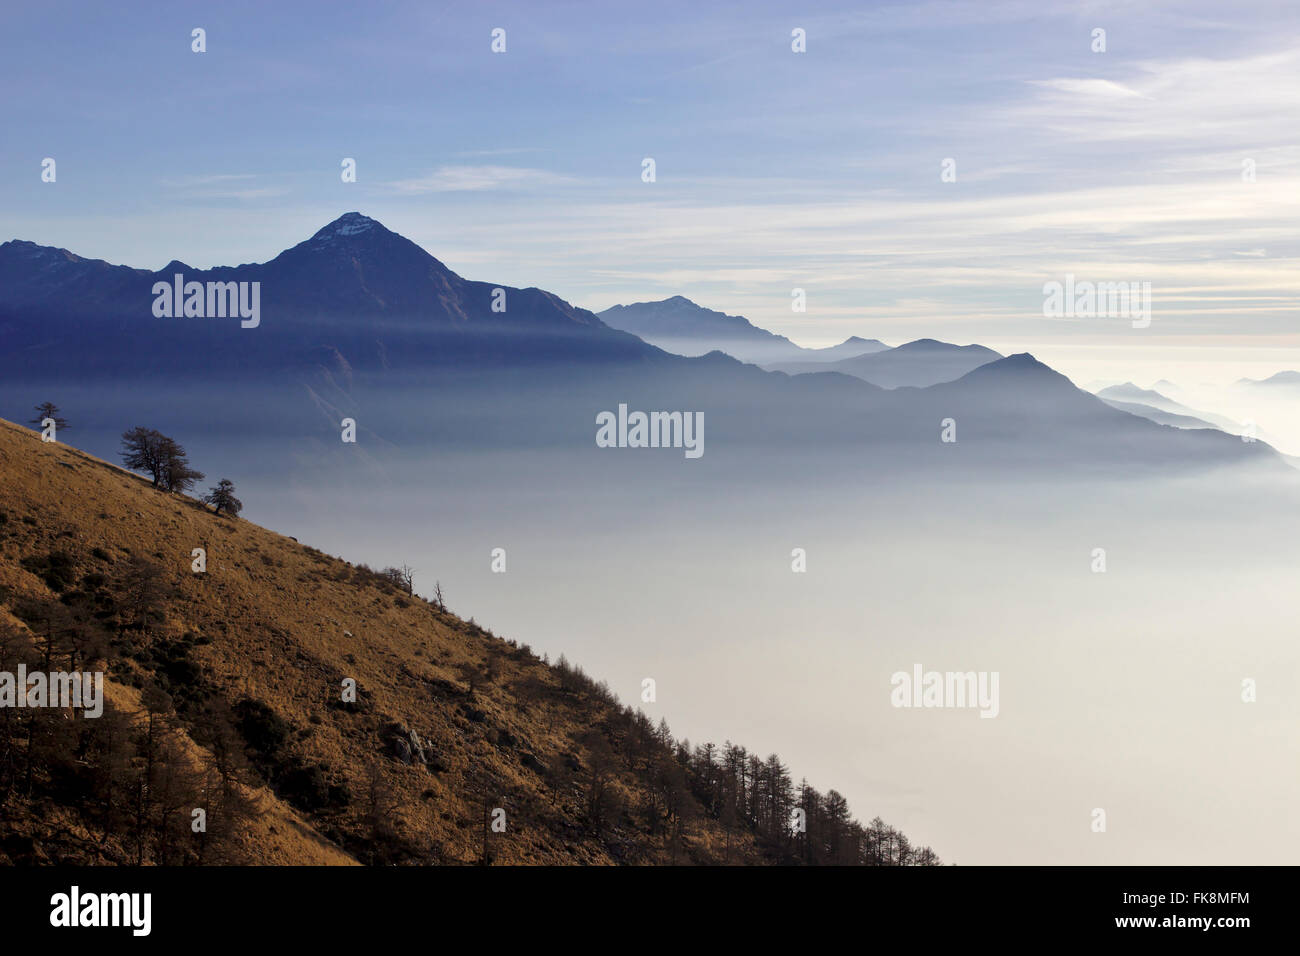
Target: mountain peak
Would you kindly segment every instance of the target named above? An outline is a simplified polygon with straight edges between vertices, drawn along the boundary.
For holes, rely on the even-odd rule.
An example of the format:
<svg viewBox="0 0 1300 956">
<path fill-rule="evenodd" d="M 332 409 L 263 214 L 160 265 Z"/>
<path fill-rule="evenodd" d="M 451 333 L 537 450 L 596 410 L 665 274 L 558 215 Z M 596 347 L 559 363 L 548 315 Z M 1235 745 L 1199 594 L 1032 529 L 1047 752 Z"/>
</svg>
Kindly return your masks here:
<svg viewBox="0 0 1300 956">
<path fill-rule="evenodd" d="M 0 244 L 0 249 L 5 251 L 17 257 L 43 264 L 55 263 L 64 261 L 73 263 L 85 261 L 67 250 L 62 248 L 41 245 L 27 240 L 14 239 Z"/>
<path fill-rule="evenodd" d="M 895 351 L 900 352 L 950 352 L 955 351 L 964 347 L 930 338 L 922 338 L 898 345 Z"/>
<path fill-rule="evenodd" d="M 379 222 L 358 212 L 353 211 L 342 215 L 318 231 L 312 236 L 312 240 L 328 241 L 338 237 L 351 237 L 363 234 L 376 229 L 387 231 Z"/>
<path fill-rule="evenodd" d="M 1024 352 L 1010 355 L 995 363 L 1005 369 L 1043 369 L 1049 371 L 1054 371 L 1048 366 L 1038 361 L 1031 353 Z"/>
<path fill-rule="evenodd" d="M 939 387 L 952 386 L 959 388 L 977 387 L 989 394 L 1019 395 L 1023 397 L 1028 389 L 1037 390 L 1041 389 L 1058 390 L 1072 394 L 1083 394 L 1068 378 L 1038 360 L 1031 353 L 1023 352 L 996 359 L 980 365 L 955 381 Z"/>
<path fill-rule="evenodd" d="M 715 313 L 711 310 L 706 309 L 682 295 L 674 295 L 665 299 L 614 305 L 605 311 L 612 313 L 635 310 L 645 312 L 653 312 L 658 313 L 665 309 L 681 309 L 686 308 L 698 313 L 709 313 L 721 315 L 723 313 Z"/>
<path fill-rule="evenodd" d="M 995 356 L 999 353 L 978 344 L 964 345 L 957 345 L 930 338 L 921 338 L 899 346 L 893 351 L 904 352 L 952 352 L 985 353 Z"/>
<path fill-rule="evenodd" d="M 1169 398 L 1155 389 L 1144 389 L 1129 380 L 1121 384 L 1109 386 L 1100 390 L 1095 394 L 1104 399 L 1111 399 L 1149 402 L 1170 402 Z"/>
<path fill-rule="evenodd" d="M 1300 372 L 1292 370 L 1286 370 L 1277 373 L 1265 379 L 1261 380 L 1258 384 L 1270 385 L 1289 384 L 1296 384 L 1300 383 Z"/>
<path fill-rule="evenodd" d="M 965 375 L 959 381 L 1000 381 L 1023 380 L 1027 376 L 1046 381 L 1060 382 L 1069 386 L 1073 391 L 1076 387 L 1068 379 L 1027 352 L 1010 355 L 982 364 Z"/>
</svg>

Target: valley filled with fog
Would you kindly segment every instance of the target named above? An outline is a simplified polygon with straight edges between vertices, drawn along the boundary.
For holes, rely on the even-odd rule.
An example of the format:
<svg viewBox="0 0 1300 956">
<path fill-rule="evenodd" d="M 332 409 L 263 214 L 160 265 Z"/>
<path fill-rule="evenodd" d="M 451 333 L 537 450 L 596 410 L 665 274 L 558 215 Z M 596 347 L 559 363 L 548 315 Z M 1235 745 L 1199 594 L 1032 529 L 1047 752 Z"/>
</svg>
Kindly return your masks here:
<svg viewBox="0 0 1300 956">
<path fill-rule="evenodd" d="M 842 448 L 731 442 L 707 412 L 704 456 L 692 461 L 675 449 L 600 449 L 588 418 L 535 443 L 491 436 L 483 421 L 553 421 L 571 406 L 549 414 L 468 391 L 446 417 L 474 407 L 482 448 L 468 441 L 395 443 L 366 433 L 355 447 L 331 442 L 324 427 L 310 444 L 272 416 L 261 433 L 218 425 L 177 395 L 149 419 L 184 436 L 197 466 L 237 479 L 247 518 L 357 563 L 412 565 L 417 592 L 429 596 L 438 581 L 452 609 L 554 658 L 561 653 L 691 741 L 728 739 L 788 758 L 793 772 L 837 788 L 867 817 L 880 814 L 959 863 L 1067 862 L 1092 863 L 1285 862 L 1299 847 L 1271 823 L 1286 811 L 1300 781 L 1292 760 L 1300 654 L 1292 635 L 1300 472 L 1234 465 L 1163 476 L 1138 467 L 1037 469 L 997 459 L 961 464 L 962 440 L 942 447 L 936 426 L 921 464 L 897 467 L 889 447 L 846 439 Z M 996 720 L 971 710 L 892 707 L 890 676 L 916 664 L 942 671 L 999 672 L 1000 698 Z M 80 446 L 113 461 L 117 426 L 151 413 L 126 399 L 123 407 L 101 402 L 76 435 Z M 1089 832 L 1094 807 L 1107 813 L 1108 836 Z M 1242 681 L 1258 680 L 1258 703 L 1242 703 Z M 429 396 L 422 405 L 433 422 L 448 399 Z M 495 548 L 505 549 L 505 574 L 491 571 Z M 656 701 L 640 701 L 646 677 L 656 681 Z M 255 420 L 262 403 L 230 401 Z M 806 553 L 806 572 L 791 570 L 796 547 Z M 1232 839 L 1210 837 L 1230 817 Z M 1097 548 L 1105 549 L 1105 572 L 1095 571 Z"/>
<path fill-rule="evenodd" d="M 1178 383 L 1137 375 L 1138 363 L 919 339 L 894 345 L 853 336 L 834 348 L 810 349 L 679 297 L 619 310 L 621 322 L 651 321 L 644 340 L 548 293 L 468 281 L 374 220 L 351 212 L 269 262 L 210 272 L 264 285 L 259 326 L 150 316 L 148 291 L 159 274 L 75 258 L 27 242 L 0 245 L 0 416 L 23 421 L 37 401 L 53 400 L 72 423 L 58 438 L 115 463 L 123 430 L 143 425 L 179 440 L 208 485 L 229 477 L 246 506 L 242 517 L 358 564 L 412 567 L 416 594 L 442 592 L 450 610 L 556 659 L 562 654 L 683 738 L 733 742 L 789 760 L 792 772 L 841 791 L 861 820 L 881 815 L 955 863 L 1282 863 L 1300 851 L 1300 835 L 1281 828 L 1300 781 L 1293 754 L 1300 658 L 1294 634 L 1300 475 L 1268 442 L 1295 450 L 1293 385 L 1241 383 L 1177 366 Z M 996 706 L 896 706 L 897 674 L 997 674 Z M 631 433 L 637 412 L 702 423 L 690 442 L 668 428 L 652 448 Z M 654 317 L 668 316 L 674 337 L 695 331 L 687 358 L 654 346 Z M 718 345 L 758 351 L 776 372 L 724 355 Z M 1250 418 L 1260 440 L 1246 442 L 1234 431 Z"/>
</svg>

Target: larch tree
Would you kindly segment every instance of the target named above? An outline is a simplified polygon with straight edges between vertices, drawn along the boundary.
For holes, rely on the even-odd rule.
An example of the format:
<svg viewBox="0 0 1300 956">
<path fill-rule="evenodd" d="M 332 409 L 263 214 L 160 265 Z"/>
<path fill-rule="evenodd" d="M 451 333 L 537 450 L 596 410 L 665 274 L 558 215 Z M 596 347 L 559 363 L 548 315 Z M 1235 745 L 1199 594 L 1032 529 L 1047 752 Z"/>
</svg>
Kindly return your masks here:
<svg viewBox="0 0 1300 956">
<path fill-rule="evenodd" d="M 67 421 L 61 417 L 59 407 L 52 402 L 46 401 L 35 406 L 36 416 L 30 423 L 44 429 L 46 421 L 52 421 L 57 429 L 66 429 L 70 427 Z"/>
<path fill-rule="evenodd" d="M 173 439 L 155 430 L 138 426 L 123 432 L 121 457 L 126 468 L 149 473 L 154 487 L 174 492 L 185 492 L 205 476 L 192 468 L 184 448 Z"/>
<path fill-rule="evenodd" d="M 228 479 L 219 479 L 218 485 L 211 488 L 208 494 L 202 497 L 202 501 L 214 508 L 214 514 L 219 515 L 224 511 L 231 516 L 237 516 L 242 509 L 242 502 L 234 495 L 235 485 Z"/>
</svg>

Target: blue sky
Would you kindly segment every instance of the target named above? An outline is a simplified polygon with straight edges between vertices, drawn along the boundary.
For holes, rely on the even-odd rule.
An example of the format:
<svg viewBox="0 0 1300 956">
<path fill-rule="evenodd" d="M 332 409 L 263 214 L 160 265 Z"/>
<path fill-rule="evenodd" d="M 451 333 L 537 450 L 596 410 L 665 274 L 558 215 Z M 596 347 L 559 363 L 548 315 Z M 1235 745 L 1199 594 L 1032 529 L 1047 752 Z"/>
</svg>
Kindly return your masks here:
<svg viewBox="0 0 1300 956">
<path fill-rule="evenodd" d="M 588 308 L 681 294 L 817 346 L 857 333 L 896 342 L 925 335 L 1002 346 L 1065 350 L 1195 347 L 1271 358 L 1284 368 L 1300 351 L 1296 223 L 1300 220 L 1300 9 L 1293 4 L 1001 2 L 973 3 L 735 3 L 9 4 L 0 16 L 0 211 L 0 239 L 24 238 L 131 265 L 156 268 L 175 257 L 197 266 L 266 260 L 349 209 L 376 217 L 468 277 L 547 289 Z M 1069 274 L 1095 281 L 1151 281 L 1155 321 L 1139 335 L 1120 319 L 1044 319 L 1042 283 Z M 342 158 L 357 159 L 358 182 L 340 182 Z M 57 183 L 40 182 L 41 159 L 56 158 Z M 490 52 L 492 28 L 506 29 L 507 53 Z M 207 53 L 190 51 L 192 28 L 207 30 Z M 790 311 L 794 287 L 807 290 L 807 313 Z M 807 31 L 807 53 L 791 52 L 793 28 Z M 941 161 L 955 159 L 957 182 L 940 182 Z M 642 158 L 656 159 L 656 182 L 641 182 Z M 1106 52 L 1093 52 L 1092 30 L 1106 29 Z M 1244 160 L 1255 162 L 1255 182 L 1242 182 Z"/>
</svg>

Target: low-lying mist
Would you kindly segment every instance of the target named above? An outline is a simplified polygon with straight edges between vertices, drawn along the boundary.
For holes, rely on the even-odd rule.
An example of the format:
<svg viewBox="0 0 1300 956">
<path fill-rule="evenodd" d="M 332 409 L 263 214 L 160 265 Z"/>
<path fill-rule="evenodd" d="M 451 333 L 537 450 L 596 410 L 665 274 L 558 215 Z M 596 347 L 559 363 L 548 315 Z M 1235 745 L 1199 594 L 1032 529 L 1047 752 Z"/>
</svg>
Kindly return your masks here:
<svg viewBox="0 0 1300 956">
<path fill-rule="evenodd" d="M 355 562 L 414 567 L 416 591 L 429 596 L 438 581 L 452 611 L 556 658 L 561 653 L 693 742 L 728 740 L 785 758 L 796 777 L 843 792 L 859 819 L 881 816 L 955 863 L 1283 863 L 1300 852 L 1300 834 L 1280 829 L 1300 788 L 1294 753 L 1300 654 L 1293 632 L 1300 477 L 1287 469 L 1159 468 L 1150 461 L 1090 468 L 1067 455 L 1087 437 L 1065 436 L 1060 448 L 1016 446 L 1014 435 L 963 462 L 938 443 L 914 454 L 846 432 L 842 444 L 753 440 L 759 426 L 734 443 L 706 428 L 705 454 L 691 461 L 678 449 L 596 448 L 594 420 L 556 422 L 527 443 L 499 423 L 513 406 L 484 396 L 404 395 L 429 428 L 392 432 L 363 414 L 359 444 L 343 446 L 328 411 L 294 409 L 242 392 L 225 407 L 180 391 L 150 410 L 89 387 L 59 397 L 81 413 L 66 441 L 113 461 L 121 429 L 139 423 L 176 433 L 208 478 L 234 478 L 248 519 Z M 892 677 L 918 665 L 925 671 L 998 674 L 997 716 L 985 719 L 975 707 L 894 707 Z M 1257 701 L 1243 702 L 1243 681 L 1256 681 Z M 655 681 L 655 701 L 641 699 L 644 679 Z M 1106 832 L 1092 831 L 1096 809 L 1105 811 Z M 21 398 L 5 391 L 7 416 Z"/>
</svg>

